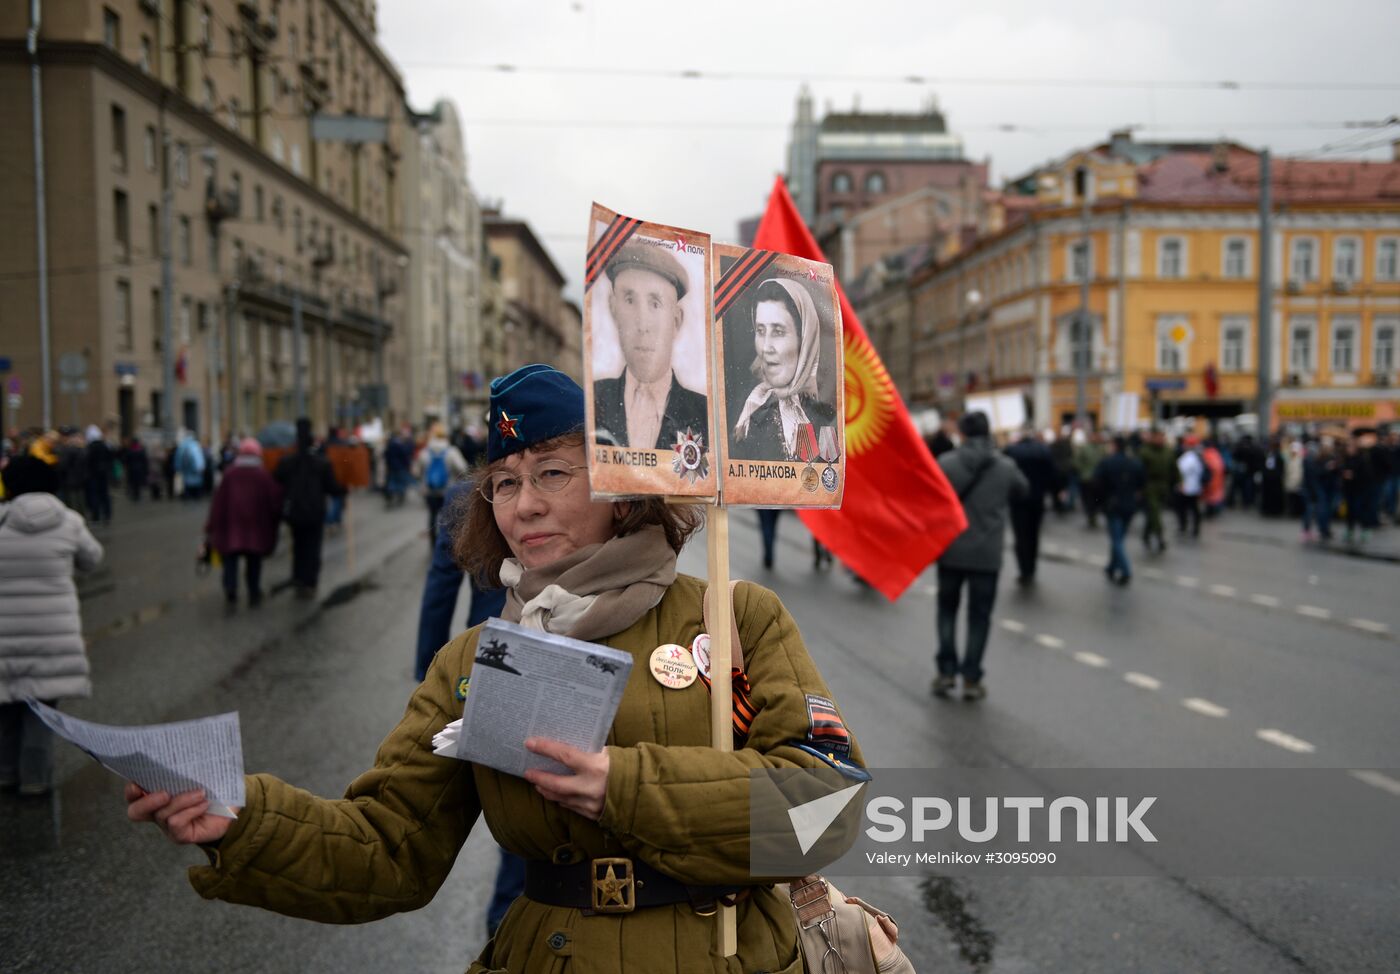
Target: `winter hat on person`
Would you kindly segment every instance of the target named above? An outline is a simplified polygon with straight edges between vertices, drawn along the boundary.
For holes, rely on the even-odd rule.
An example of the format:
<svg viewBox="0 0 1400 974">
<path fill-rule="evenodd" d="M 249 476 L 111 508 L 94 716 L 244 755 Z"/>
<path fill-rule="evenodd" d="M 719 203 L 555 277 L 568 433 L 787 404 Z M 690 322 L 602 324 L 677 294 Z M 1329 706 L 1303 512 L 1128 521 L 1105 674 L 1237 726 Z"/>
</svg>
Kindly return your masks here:
<svg viewBox="0 0 1400 974">
<path fill-rule="evenodd" d="M 574 380 L 550 366 L 537 363 L 525 366 L 492 381 L 490 388 L 490 423 L 487 450 L 488 460 L 493 462 L 563 434 L 583 429 L 585 419 L 583 391 Z"/>
<path fill-rule="evenodd" d="M 100 428 L 96 424 L 91 424 L 86 428 L 85 435 L 86 442 L 90 444 L 103 438 Z"/>
<path fill-rule="evenodd" d="M 1 474 L 3 478 L 5 498 L 9 500 L 27 493 L 42 493 L 57 494 L 60 484 L 56 467 L 35 456 L 17 456 L 12 458 Z"/>
<path fill-rule="evenodd" d="M 254 438 L 250 437 L 246 437 L 238 443 L 237 454 L 240 456 L 254 456 L 261 457 L 263 452 L 262 445 Z"/>
</svg>

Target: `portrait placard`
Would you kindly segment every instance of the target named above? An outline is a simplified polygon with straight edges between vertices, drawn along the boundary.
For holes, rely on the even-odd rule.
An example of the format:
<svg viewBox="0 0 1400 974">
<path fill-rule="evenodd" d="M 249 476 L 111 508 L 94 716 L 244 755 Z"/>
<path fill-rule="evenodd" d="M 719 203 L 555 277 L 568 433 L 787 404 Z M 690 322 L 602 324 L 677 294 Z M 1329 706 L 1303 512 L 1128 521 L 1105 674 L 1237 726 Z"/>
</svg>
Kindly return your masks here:
<svg viewBox="0 0 1400 974">
<path fill-rule="evenodd" d="M 789 255 L 716 243 L 714 253 L 716 360 L 719 381 L 717 437 L 722 434 L 723 502 L 729 506 L 840 508 L 845 480 L 844 371 L 842 322 L 832 266 Z"/>
<path fill-rule="evenodd" d="M 594 497 L 650 495 L 714 497 L 720 476 L 711 434 L 710 238 L 707 234 L 625 217 L 595 203 L 591 213 L 583 311 L 583 348 L 590 485 Z"/>
</svg>

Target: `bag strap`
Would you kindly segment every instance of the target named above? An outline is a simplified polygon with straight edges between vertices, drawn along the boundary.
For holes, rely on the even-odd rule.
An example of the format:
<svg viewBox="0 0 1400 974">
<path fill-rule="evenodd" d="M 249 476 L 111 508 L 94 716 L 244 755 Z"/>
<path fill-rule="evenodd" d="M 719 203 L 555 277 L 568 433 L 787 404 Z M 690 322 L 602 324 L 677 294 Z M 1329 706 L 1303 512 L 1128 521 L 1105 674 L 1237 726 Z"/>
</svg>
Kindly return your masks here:
<svg viewBox="0 0 1400 974">
<path fill-rule="evenodd" d="M 975 471 L 973 477 L 962 489 L 957 491 L 957 496 L 960 502 L 963 502 L 966 498 L 973 491 L 980 481 L 985 473 L 995 464 L 995 457 L 991 457 L 981 466 Z"/>
</svg>

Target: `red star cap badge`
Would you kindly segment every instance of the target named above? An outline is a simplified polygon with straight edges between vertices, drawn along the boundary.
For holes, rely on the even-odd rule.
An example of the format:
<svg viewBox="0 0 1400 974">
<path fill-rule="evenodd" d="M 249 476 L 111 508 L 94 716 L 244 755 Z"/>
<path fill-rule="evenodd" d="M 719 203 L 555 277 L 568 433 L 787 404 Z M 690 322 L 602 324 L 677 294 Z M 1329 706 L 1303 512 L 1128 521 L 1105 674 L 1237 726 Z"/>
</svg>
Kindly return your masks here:
<svg viewBox="0 0 1400 974">
<path fill-rule="evenodd" d="M 686 251 L 687 243 L 683 237 L 678 236 L 676 239 L 676 247 L 677 251 L 682 253 Z"/>
<path fill-rule="evenodd" d="M 520 436 L 517 430 L 517 425 L 522 417 L 511 417 L 503 411 L 497 425 L 498 431 L 503 438 L 510 438 L 519 439 Z"/>
<path fill-rule="evenodd" d="M 808 269 L 807 274 L 809 280 L 816 281 L 820 280 L 819 275 L 814 270 Z"/>
</svg>

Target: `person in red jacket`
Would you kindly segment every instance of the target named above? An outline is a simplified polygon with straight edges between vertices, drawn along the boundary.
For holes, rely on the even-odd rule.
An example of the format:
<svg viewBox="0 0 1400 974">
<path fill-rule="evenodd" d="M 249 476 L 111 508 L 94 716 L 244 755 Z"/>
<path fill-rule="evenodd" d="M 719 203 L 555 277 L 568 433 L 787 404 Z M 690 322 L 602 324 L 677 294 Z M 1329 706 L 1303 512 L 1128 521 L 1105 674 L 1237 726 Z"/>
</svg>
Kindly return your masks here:
<svg viewBox="0 0 1400 974">
<path fill-rule="evenodd" d="M 246 562 L 246 578 L 250 606 L 257 607 L 262 600 L 261 579 L 262 559 L 271 554 L 275 547 L 282 508 L 282 488 L 264 468 L 261 445 L 254 438 L 245 438 L 239 445 L 235 460 L 227 469 L 214 495 L 205 529 L 207 542 L 223 558 L 223 581 L 228 605 L 237 605 L 237 578 L 240 558 Z"/>
</svg>

